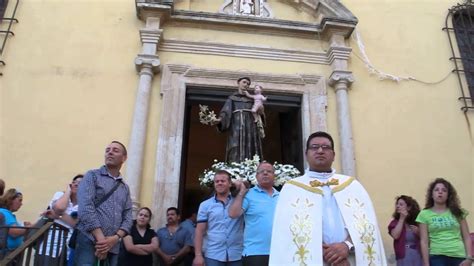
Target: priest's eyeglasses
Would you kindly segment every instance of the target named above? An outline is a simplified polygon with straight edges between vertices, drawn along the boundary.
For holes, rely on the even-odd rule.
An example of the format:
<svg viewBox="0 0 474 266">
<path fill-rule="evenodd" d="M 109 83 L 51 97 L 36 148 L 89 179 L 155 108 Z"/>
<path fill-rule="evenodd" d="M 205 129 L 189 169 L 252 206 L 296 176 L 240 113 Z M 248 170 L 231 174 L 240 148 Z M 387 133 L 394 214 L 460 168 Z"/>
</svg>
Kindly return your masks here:
<svg viewBox="0 0 474 266">
<path fill-rule="evenodd" d="M 314 151 L 318 151 L 321 147 L 322 151 L 326 151 L 333 150 L 332 146 L 328 145 L 319 145 L 315 144 L 317 145 L 312 145 L 308 147 L 308 149 Z"/>
</svg>

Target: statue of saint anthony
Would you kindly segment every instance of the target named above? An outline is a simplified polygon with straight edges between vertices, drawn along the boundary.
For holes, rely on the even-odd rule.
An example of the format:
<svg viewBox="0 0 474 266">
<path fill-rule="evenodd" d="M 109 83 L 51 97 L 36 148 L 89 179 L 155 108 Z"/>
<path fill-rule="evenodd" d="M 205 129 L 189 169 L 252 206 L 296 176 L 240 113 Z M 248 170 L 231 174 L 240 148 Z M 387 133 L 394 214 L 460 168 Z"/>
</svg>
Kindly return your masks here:
<svg viewBox="0 0 474 266">
<path fill-rule="evenodd" d="M 263 161 L 262 150 L 262 143 L 260 134 L 252 112 L 252 108 L 254 103 L 253 99 L 247 97 L 245 93 L 248 89 L 251 82 L 250 78 L 246 77 L 238 78 L 238 91 L 235 93 L 229 96 L 220 112 L 219 117 L 215 123 L 219 131 L 223 132 L 228 131 L 229 135 L 227 140 L 226 155 L 226 162 L 241 162 L 247 158 L 251 160 L 254 155 L 258 155 Z"/>
</svg>

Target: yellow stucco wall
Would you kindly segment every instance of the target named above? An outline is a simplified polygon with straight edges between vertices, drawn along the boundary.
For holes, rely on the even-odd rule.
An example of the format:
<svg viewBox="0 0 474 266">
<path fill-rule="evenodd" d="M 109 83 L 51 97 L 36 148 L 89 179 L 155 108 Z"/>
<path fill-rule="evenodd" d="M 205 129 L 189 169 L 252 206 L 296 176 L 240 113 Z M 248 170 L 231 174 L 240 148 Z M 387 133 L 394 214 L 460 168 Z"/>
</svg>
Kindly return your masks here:
<svg viewBox="0 0 474 266">
<path fill-rule="evenodd" d="M 15 37 L 9 39 L 3 58 L 8 66 L 1 68 L 4 75 L 0 80 L 2 119 L 1 129 L 2 133 L 1 146 L 2 159 L 0 169 L 0 177 L 6 180 L 8 187 L 17 187 L 24 192 L 24 206 L 17 215 L 20 219 L 35 220 L 41 210 L 46 207 L 55 191 L 63 190 L 74 175 L 101 164 L 105 147 L 110 140 L 115 139 L 128 143 L 137 79 L 133 61 L 140 46 L 137 30 L 142 23 L 135 17 L 134 5 L 128 1 L 47 1 L 27 0 L 20 2 L 17 13 L 19 23 L 14 25 Z"/>
<path fill-rule="evenodd" d="M 362 181 L 371 193 L 384 232 L 393 211 L 394 197 L 400 194 L 413 195 L 423 208 L 427 184 L 437 177 L 444 177 L 451 181 L 458 191 L 462 205 L 472 214 L 474 210 L 472 193 L 473 189 L 473 158 L 472 129 L 473 112 L 469 113 L 465 116 L 459 109 L 461 105 L 457 99 L 460 95 L 457 77 L 450 73 L 454 66 L 448 59 L 452 57 L 446 33 L 441 30 L 448 10 L 456 2 L 444 1 L 427 7 L 427 2 L 402 1 L 396 4 L 390 1 L 370 1 L 370 5 L 363 5 L 354 1 L 343 1 L 346 5 L 359 19 L 358 28 L 364 39 L 367 53 L 375 66 L 384 72 L 405 77 L 409 76 L 428 83 L 434 83 L 443 79 L 449 74 L 447 79 L 437 84 L 428 84 L 413 81 L 405 82 L 378 81 L 376 77 L 367 75 L 363 62 L 357 57 L 353 57 L 351 66 L 357 79 L 351 92 L 351 105 L 358 172 Z M 474 224 L 474 218 L 470 214 L 468 221 L 472 232 Z M 351 42 L 355 54 L 361 55 L 355 43 Z M 391 240 L 386 236 L 386 244 L 390 246 Z"/>
<path fill-rule="evenodd" d="M 0 70 L 5 74 L 0 79 L 0 149 L 0 178 L 6 179 L 7 187 L 19 187 L 25 194 L 24 206 L 17 215 L 20 219 L 34 221 L 56 190 L 62 190 L 75 174 L 98 166 L 102 163 L 104 146 L 113 138 L 128 144 L 138 79 L 133 60 L 141 49 L 138 31 L 144 24 L 137 19 L 133 1 L 122 0 L 108 1 L 96 1 L 22 0 L 17 15 L 20 22 L 12 27 L 16 37 L 10 38 L 2 58 L 8 64 Z M 474 112 L 464 114 L 460 111 L 459 88 L 455 75 L 451 74 L 442 82 L 433 84 L 411 81 L 396 82 L 379 80 L 369 74 L 360 58 L 362 54 L 354 40 L 347 40 L 353 50 L 349 66 L 356 79 L 349 93 L 358 176 L 371 195 L 376 208 L 388 255 L 392 254 L 391 241 L 385 229 L 393 210 L 394 197 L 400 194 L 413 195 L 423 206 L 426 186 L 435 177 L 447 177 L 458 190 L 462 204 L 471 214 L 468 219 L 472 232 L 474 225 L 474 200 L 471 193 L 474 189 L 473 139 L 471 134 Z M 428 83 L 441 80 L 449 74 L 453 67 L 446 33 L 442 31 L 447 10 L 458 1 L 416 1 L 344 0 L 343 4 L 359 19 L 357 29 L 361 34 L 370 60 L 379 70 L 399 76 L 411 76 Z M 331 68 L 323 65 L 167 52 L 158 52 L 162 65 L 170 63 L 188 64 L 204 68 L 216 68 L 232 70 L 244 70 L 276 74 L 316 74 L 328 76 Z M 327 44 L 320 41 L 261 35 L 257 32 L 237 33 L 183 27 L 164 24 L 164 38 L 250 45 L 266 47 L 320 51 L 327 48 Z M 159 92 L 161 78 L 158 74 L 154 79 L 151 97 L 140 203 L 150 207 L 155 173 L 156 146 L 162 101 Z M 312 20 L 308 14 L 298 16 L 298 10 L 279 1 L 269 1 L 276 18 Z M 179 1 L 177 8 L 213 12 L 220 7 L 216 0 L 201 1 Z M 328 86 L 328 129 L 337 138 L 336 102 L 334 91 Z"/>
</svg>

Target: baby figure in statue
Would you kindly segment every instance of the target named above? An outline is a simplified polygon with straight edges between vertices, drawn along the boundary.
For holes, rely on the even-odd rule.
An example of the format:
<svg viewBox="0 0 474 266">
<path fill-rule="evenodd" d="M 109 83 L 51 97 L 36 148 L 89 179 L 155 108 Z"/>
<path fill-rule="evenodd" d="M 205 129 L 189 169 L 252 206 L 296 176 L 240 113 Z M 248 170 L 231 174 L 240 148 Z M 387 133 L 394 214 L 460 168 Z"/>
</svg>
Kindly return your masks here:
<svg viewBox="0 0 474 266">
<path fill-rule="evenodd" d="M 246 91 L 244 92 L 247 97 L 253 99 L 254 103 L 251 110 L 254 117 L 255 122 L 257 122 L 259 117 L 259 115 L 263 115 L 264 113 L 264 107 L 263 102 L 267 100 L 267 97 L 263 96 L 262 93 L 262 89 L 263 89 L 260 85 L 256 85 L 254 91 L 255 95 L 252 95 Z"/>
</svg>

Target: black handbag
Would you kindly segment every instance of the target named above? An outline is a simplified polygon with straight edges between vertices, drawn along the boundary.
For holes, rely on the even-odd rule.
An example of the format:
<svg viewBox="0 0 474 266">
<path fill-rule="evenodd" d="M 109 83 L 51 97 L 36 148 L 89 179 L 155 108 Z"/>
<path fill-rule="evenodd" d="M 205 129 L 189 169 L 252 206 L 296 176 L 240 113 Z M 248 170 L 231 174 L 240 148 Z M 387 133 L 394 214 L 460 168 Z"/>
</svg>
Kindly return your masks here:
<svg viewBox="0 0 474 266">
<path fill-rule="evenodd" d="M 96 209 L 98 207 L 109 198 L 118 187 L 122 181 L 118 180 L 112 189 L 98 201 L 95 205 Z M 79 232 L 80 231 L 76 228 L 75 227 L 70 238 L 68 245 L 70 248 L 75 249 L 77 240 L 77 236 Z"/>
</svg>

